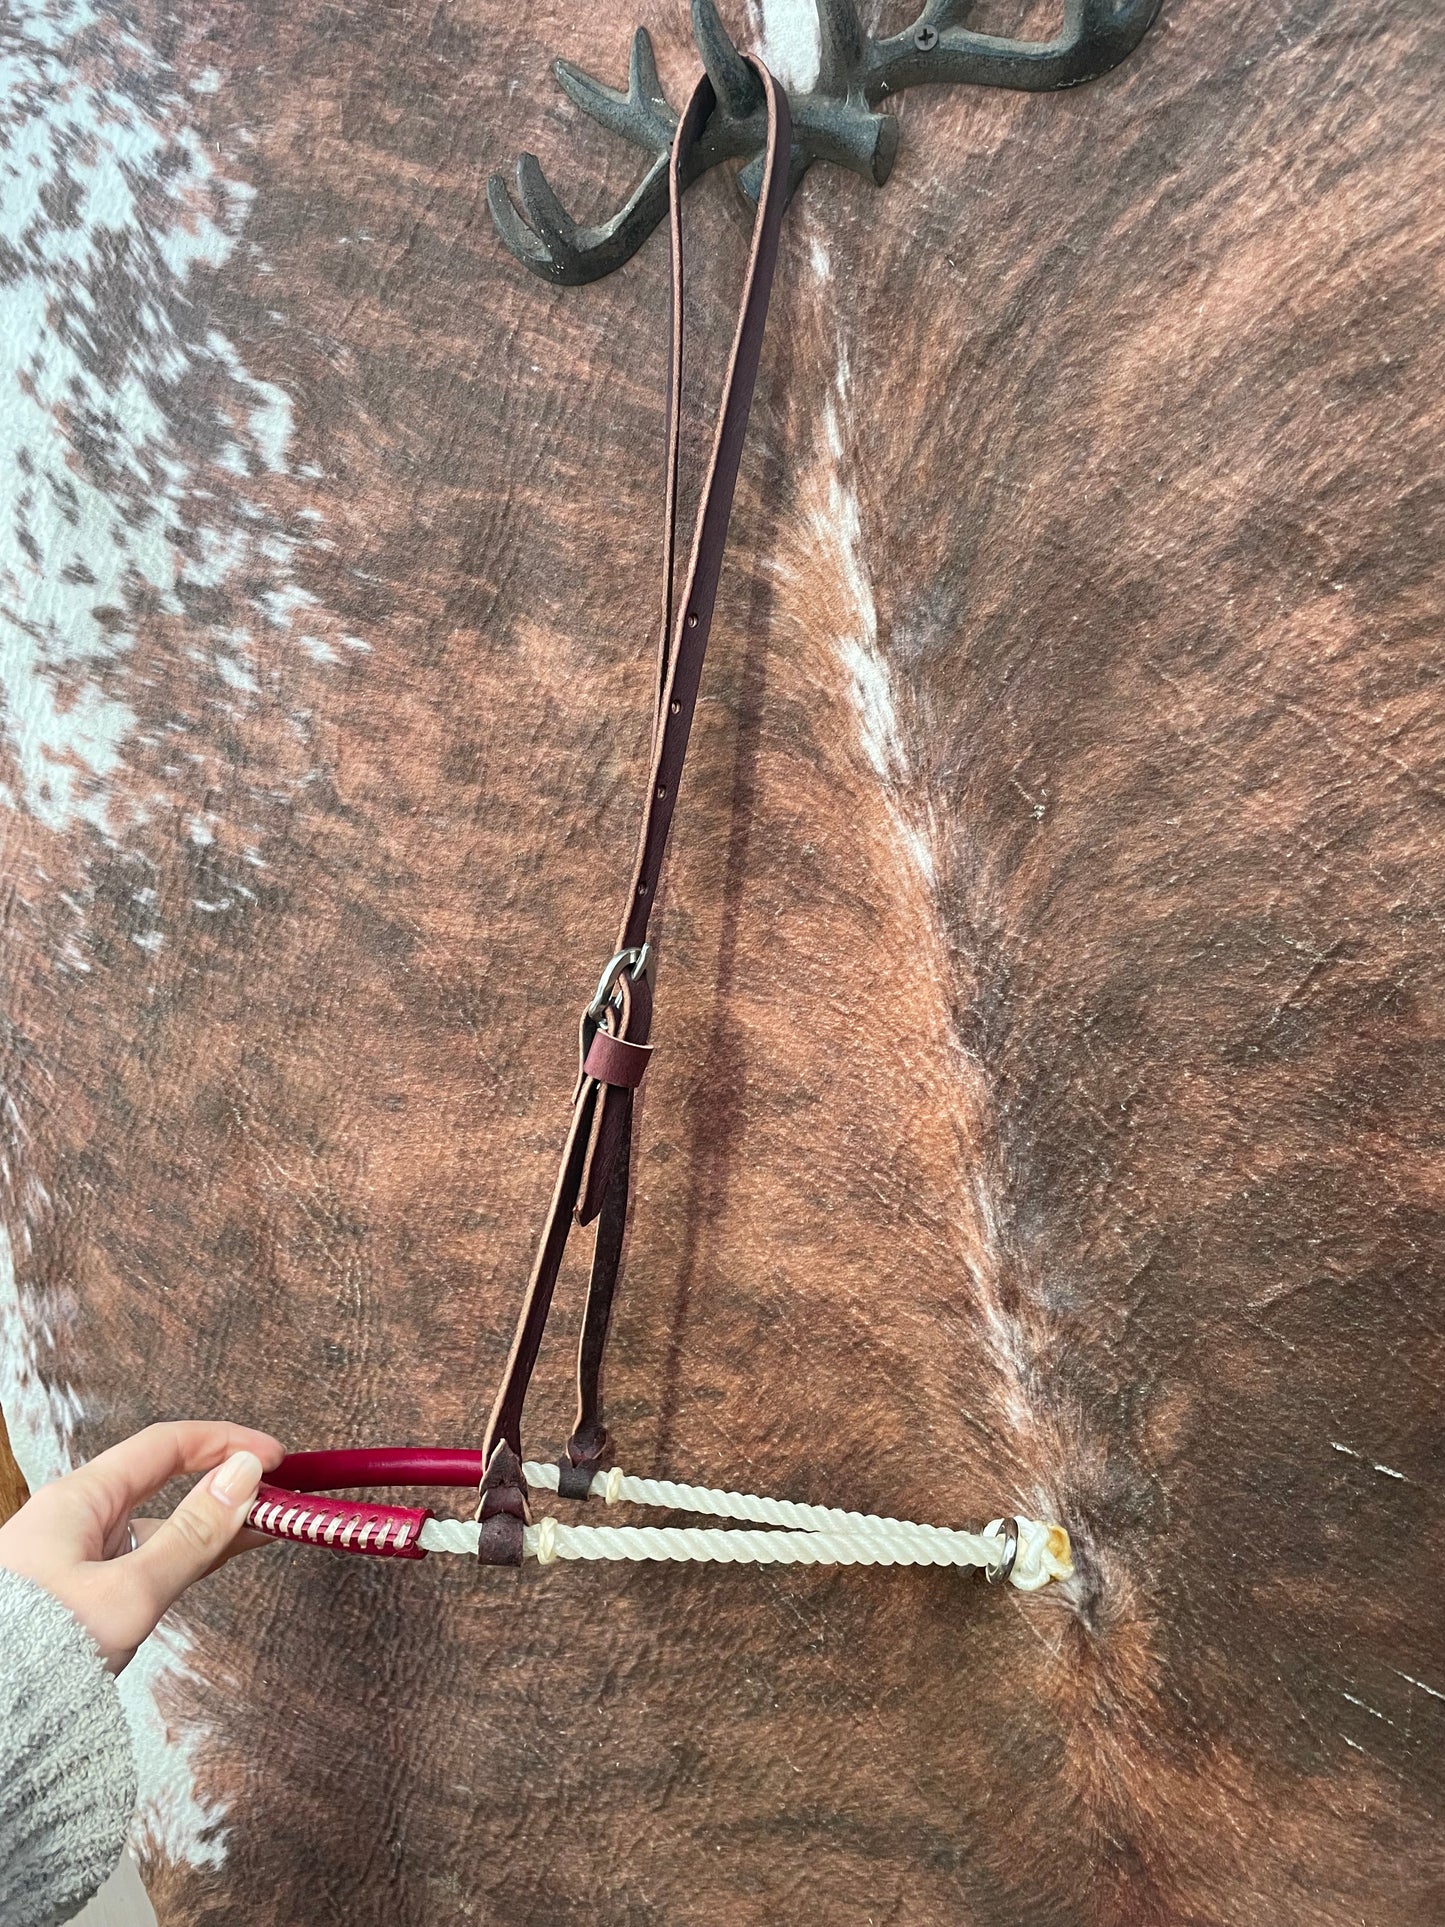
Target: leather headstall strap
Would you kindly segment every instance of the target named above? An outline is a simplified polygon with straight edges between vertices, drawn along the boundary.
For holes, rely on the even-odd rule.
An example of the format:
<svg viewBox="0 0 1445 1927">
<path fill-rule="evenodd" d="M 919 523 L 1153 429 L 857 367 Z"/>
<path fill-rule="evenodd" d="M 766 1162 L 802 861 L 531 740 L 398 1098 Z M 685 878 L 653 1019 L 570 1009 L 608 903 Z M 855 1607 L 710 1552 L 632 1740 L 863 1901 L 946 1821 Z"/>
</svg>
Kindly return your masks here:
<svg viewBox="0 0 1445 1927">
<path fill-rule="evenodd" d="M 654 954 L 647 937 L 687 749 L 721 570 L 737 475 L 757 373 L 781 226 L 789 192 L 791 121 L 786 95 L 760 61 L 749 58 L 766 94 L 767 130 L 764 168 L 751 247 L 709 465 L 703 481 L 684 593 L 674 602 L 674 557 L 682 428 L 683 269 L 682 204 L 687 164 L 717 103 L 710 79 L 701 76 L 677 126 L 670 160 L 671 311 L 662 621 L 652 759 L 635 864 L 617 947 L 581 1023 L 580 1066 L 561 1165 L 483 1447 L 478 1556 L 486 1563 L 520 1564 L 527 1493 L 521 1467 L 521 1418 L 574 1214 L 584 1224 L 600 1215 L 579 1350 L 577 1422 L 559 1466 L 561 1494 L 583 1498 L 608 1448 L 601 1396 L 602 1368 L 628 1214 L 633 1096 L 649 1062 Z"/>
</svg>

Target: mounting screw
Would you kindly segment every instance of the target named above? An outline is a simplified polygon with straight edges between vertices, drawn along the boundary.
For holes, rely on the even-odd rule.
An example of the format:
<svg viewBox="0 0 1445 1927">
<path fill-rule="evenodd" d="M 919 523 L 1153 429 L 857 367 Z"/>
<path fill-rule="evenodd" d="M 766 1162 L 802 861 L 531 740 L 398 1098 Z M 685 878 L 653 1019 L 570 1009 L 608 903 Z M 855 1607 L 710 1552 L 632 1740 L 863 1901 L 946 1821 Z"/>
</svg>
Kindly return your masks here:
<svg viewBox="0 0 1445 1927">
<path fill-rule="evenodd" d="M 935 27 L 929 24 L 922 24 L 915 29 L 914 38 L 915 46 L 921 51 L 931 51 L 939 42 L 939 32 Z"/>
</svg>

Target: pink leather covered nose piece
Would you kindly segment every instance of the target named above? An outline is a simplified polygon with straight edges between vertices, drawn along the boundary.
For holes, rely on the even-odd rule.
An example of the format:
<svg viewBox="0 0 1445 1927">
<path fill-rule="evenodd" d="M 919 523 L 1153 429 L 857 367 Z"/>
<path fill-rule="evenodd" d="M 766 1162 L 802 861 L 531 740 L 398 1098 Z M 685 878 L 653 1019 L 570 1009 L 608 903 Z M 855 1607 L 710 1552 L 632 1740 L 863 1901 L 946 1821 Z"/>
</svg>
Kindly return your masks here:
<svg viewBox="0 0 1445 1927">
<path fill-rule="evenodd" d="M 480 1452 L 404 1447 L 306 1452 L 287 1456 L 276 1469 L 272 1480 L 261 1484 L 247 1516 L 247 1526 L 274 1538 L 383 1558 L 422 1559 L 427 1555 L 420 1543 L 421 1528 L 433 1515 L 430 1509 L 332 1498 L 328 1489 L 405 1485 L 475 1488 L 483 1471 Z"/>
</svg>

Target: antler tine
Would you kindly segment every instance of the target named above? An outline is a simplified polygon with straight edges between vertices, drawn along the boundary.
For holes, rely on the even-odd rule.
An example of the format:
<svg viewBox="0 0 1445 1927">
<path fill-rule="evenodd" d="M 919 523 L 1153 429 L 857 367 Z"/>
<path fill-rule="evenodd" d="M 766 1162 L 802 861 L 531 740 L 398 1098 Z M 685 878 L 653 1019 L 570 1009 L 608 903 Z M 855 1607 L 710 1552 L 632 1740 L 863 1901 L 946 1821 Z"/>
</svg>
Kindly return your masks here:
<svg viewBox="0 0 1445 1927">
<path fill-rule="evenodd" d="M 1068 84 L 1090 80 L 1116 66 L 1134 50 L 1161 10 L 1162 0 L 1066 0 L 1062 41 L 1069 43 L 1081 59 Z"/>
<path fill-rule="evenodd" d="M 523 212 L 551 259 L 559 265 L 575 252 L 576 226 L 548 182 L 538 160 L 532 154 L 523 154 L 516 164 L 516 189 Z"/>
<path fill-rule="evenodd" d="M 727 34 L 713 0 L 691 0 L 691 17 L 695 41 L 725 117 L 733 121 L 746 121 L 763 106 L 763 86 Z"/>
<path fill-rule="evenodd" d="M 863 77 L 865 36 L 853 0 L 815 0 L 819 31 L 820 55 L 817 89 L 824 93 L 846 97 L 861 89 Z"/>
<path fill-rule="evenodd" d="M 529 269 L 543 279 L 562 285 L 582 285 L 613 271 L 632 256 L 666 213 L 668 198 L 668 151 L 657 156 L 623 207 L 605 223 L 579 229 L 562 208 L 534 157 L 523 156 L 517 167 L 517 192 L 528 218 L 518 214 L 501 174 L 490 177 L 487 200 L 494 220 L 507 246 Z"/>
<path fill-rule="evenodd" d="M 668 161 L 676 118 L 661 85 L 651 41 L 646 29 L 638 26 L 632 40 L 627 91 L 613 89 L 564 59 L 553 63 L 557 81 L 574 103 L 602 126 L 651 152 L 653 164 L 621 210 L 607 222 L 580 229 L 564 209 L 535 156 L 523 155 L 517 162 L 515 192 L 520 214 L 502 175 L 490 177 L 487 202 L 504 242 L 539 277 L 567 285 L 579 285 L 610 271 L 631 256 L 666 210 Z"/>
<path fill-rule="evenodd" d="M 629 84 L 626 92 L 610 88 L 564 58 L 554 62 L 554 72 L 560 86 L 579 107 L 600 125 L 653 153 L 668 151 L 677 121 L 660 83 L 651 39 L 646 29 L 639 26 L 634 34 L 629 65 Z"/>
<path fill-rule="evenodd" d="M 518 213 L 512 201 L 504 175 L 494 172 L 488 179 L 487 202 L 494 222 L 508 250 L 533 271 L 547 278 L 553 278 L 554 265 L 539 239 Z"/>
<path fill-rule="evenodd" d="M 1135 48 L 1158 13 L 1162 0 L 1066 0 L 1062 32 L 1052 41 L 1035 42 L 973 32 L 946 24 L 957 16 L 959 0 L 927 0 L 923 12 L 912 27 L 885 40 L 867 42 L 865 96 L 871 103 L 909 86 L 930 83 L 990 85 L 1029 91 L 1053 90 L 1092 80 L 1120 63 Z"/>
</svg>

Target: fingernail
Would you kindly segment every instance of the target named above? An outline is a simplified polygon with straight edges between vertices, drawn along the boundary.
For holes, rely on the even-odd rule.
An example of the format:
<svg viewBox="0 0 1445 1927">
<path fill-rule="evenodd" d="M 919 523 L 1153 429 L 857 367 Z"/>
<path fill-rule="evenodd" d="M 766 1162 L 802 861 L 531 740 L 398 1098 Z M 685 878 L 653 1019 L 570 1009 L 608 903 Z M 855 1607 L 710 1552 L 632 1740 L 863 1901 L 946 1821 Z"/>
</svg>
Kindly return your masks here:
<svg viewBox="0 0 1445 1927">
<path fill-rule="evenodd" d="M 262 1475 L 262 1463 L 255 1454 L 246 1449 L 232 1454 L 211 1476 L 211 1490 L 213 1495 L 223 1506 L 234 1507 L 254 1497 Z"/>
</svg>

